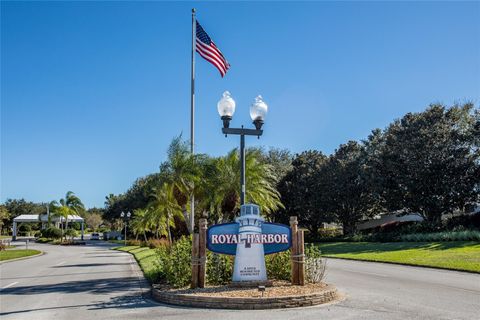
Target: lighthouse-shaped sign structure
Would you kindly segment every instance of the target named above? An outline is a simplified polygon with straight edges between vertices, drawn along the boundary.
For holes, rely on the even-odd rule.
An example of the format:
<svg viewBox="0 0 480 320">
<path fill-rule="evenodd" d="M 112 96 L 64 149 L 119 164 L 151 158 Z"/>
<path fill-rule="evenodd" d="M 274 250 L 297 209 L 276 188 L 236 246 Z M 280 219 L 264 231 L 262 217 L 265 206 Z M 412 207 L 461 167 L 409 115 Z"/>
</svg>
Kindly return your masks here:
<svg viewBox="0 0 480 320">
<path fill-rule="evenodd" d="M 260 209 L 258 205 L 252 204 L 246 204 L 241 206 L 240 217 L 236 218 L 239 227 L 238 231 L 239 239 L 236 249 L 236 253 L 233 276 L 233 281 L 266 281 L 267 277 L 264 254 L 264 245 L 261 240 L 263 219 L 260 215 Z"/>
</svg>

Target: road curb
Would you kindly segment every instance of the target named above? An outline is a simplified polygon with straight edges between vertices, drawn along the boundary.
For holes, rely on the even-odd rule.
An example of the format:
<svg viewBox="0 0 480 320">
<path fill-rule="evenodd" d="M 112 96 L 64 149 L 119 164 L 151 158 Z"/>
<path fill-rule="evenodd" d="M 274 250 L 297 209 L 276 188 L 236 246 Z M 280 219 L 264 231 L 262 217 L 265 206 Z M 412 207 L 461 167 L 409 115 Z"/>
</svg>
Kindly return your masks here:
<svg viewBox="0 0 480 320">
<path fill-rule="evenodd" d="M 20 260 L 24 260 L 37 257 L 42 255 L 46 254 L 46 253 L 42 251 L 39 253 L 34 255 L 23 257 L 12 259 L 1 261 L 0 260 L 0 265 L 6 263 L 18 261 Z"/>
<path fill-rule="evenodd" d="M 363 259 L 356 259 L 341 257 L 337 257 L 326 255 L 322 255 L 322 257 L 330 259 L 348 260 L 350 261 L 365 262 L 396 265 L 411 267 L 416 267 L 426 269 L 432 269 L 442 271 L 458 272 L 463 273 L 474 274 L 478 275 L 480 272 L 473 271 L 467 270 L 451 269 L 439 267 L 431 266 L 418 265 L 405 263 L 395 262 L 383 261 L 379 261 Z"/>
</svg>

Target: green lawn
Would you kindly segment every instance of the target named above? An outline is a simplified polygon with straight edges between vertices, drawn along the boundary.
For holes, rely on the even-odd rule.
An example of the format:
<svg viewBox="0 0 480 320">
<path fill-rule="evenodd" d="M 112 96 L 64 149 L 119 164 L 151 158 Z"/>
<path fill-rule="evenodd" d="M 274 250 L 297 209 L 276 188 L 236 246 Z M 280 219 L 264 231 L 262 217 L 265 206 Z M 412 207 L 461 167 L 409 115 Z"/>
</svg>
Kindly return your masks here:
<svg viewBox="0 0 480 320">
<path fill-rule="evenodd" d="M 385 262 L 397 263 L 411 265 L 427 266 L 441 268 L 468 271 L 480 273 L 480 243 L 471 241 L 453 241 L 451 242 L 403 242 L 381 243 L 357 242 L 346 242 L 324 243 L 318 244 L 322 252 L 323 256 L 337 258 L 345 258 L 359 260 Z"/>
<path fill-rule="evenodd" d="M 29 250 L 21 249 L 11 249 L 13 250 L 8 250 L 0 251 L 0 261 L 10 260 L 13 259 L 30 256 L 35 255 L 41 253 L 41 251 L 37 250 L 27 249 Z"/>
<path fill-rule="evenodd" d="M 147 247 L 131 246 L 126 246 L 122 247 L 117 247 L 112 250 L 116 250 L 128 252 L 134 255 L 135 258 L 139 264 L 145 276 L 150 282 L 154 281 L 157 275 L 156 268 L 157 270 L 156 264 L 155 249 L 151 249 Z"/>
</svg>

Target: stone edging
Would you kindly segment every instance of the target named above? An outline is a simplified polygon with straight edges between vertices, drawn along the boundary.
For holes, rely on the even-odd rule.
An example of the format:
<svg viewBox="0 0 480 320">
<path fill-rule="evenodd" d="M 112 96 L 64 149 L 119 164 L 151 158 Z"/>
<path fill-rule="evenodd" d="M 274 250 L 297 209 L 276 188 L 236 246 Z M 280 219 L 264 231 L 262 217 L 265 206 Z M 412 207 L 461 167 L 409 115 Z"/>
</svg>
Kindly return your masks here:
<svg viewBox="0 0 480 320">
<path fill-rule="evenodd" d="M 41 251 L 41 252 L 37 254 L 24 257 L 20 257 L 18 258 L 12 259 L 1 261 L 0 260 L 0 264 L 11 262 L 15 262 L 16 261 L 28 259 L 40 256 L 45 254 L 45 252 Z"/>
<path fill-rule="evenodd" d="M 311 294 L 278 297 L 256 298 L 212 297 L 187 294 L 178 294 L 168 291 L 162 291 L 152 287 L 152 295 L 153 299 L 159 302 L 175 305 L 204 308 L 227 309 L 266 309 L 289 308 L 310 306 L 322 304 L 336 300 L 338 296 L 337 290 L 333 285 L 329 285 L 320 292 Z"/>
</svg>

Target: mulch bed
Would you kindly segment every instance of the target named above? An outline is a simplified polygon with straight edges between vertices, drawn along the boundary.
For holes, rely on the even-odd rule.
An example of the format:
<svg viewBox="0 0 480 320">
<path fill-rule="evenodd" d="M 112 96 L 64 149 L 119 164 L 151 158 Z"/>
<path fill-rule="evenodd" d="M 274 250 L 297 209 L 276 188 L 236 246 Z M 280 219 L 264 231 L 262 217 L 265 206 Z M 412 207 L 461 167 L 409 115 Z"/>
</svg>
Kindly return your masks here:
<svg viewBox="0 0 480 320">
<path fill-rule="evenodd" d="M 186 288 L 173 288 L 166 285 L 154 285 L 154 288 L 159 290 L 177 294 L 197 296 L 222 297 L 254 298 L 262 297 L 262 293 L 256 288 L 242 288 L 230 287 L 225 285 L 219 286 L 208 286 L 204 288 L 198 288 L 194 289 Z M 263 296 L 264 298 L 271 297 L 279 297 L 303 295 L 308 295 L 320 292 L 326 288 L 327 284 L 323 283 L 311 284 L 307 284 L 304 286 L 296 286 L 286 281 L 274 281 L 272 287 L 266 287 Z"/>
</svg>

